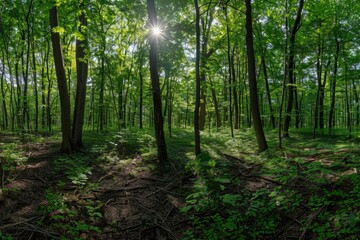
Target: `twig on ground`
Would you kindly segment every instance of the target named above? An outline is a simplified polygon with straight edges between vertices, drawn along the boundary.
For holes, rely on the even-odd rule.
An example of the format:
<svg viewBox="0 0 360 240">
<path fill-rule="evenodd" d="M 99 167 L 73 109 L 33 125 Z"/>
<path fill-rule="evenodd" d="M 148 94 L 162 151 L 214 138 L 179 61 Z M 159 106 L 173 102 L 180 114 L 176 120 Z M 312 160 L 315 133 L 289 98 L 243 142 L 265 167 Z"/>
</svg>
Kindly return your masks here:
<svg viewBox="0 0 360 240">
<path fill-rule="evenodd" d="M 163 188 L 159 188 L 159 189 L 155 191 L 150 194 L 146 195 L 145 198 L 147 198 L 158 193 L 158 192 L 165 191 L 166 191 L 175 180 L 173 181 L 168 184 Z"/>
<path fill-rule="evenodd" d="M 0 230 L 3 229 L 10 228 L 15 226 L 20 225 L 33 220 L 37 218 L 38 217 L 34 217 L 32 218 L 26 219 L 22 221 L 16 223 L 6 224 L 7 225 L 0 226 Z"/>
<path fill-rule="evenodd" d="M 299 239 L 300 240 L 305 239 L 306 234 L 309 228 L 312 223 L 317 217 L 324 209 L 327 206 L 325 205 L 324 205 L 320 208 L 316 211 L 316 212 L 309 216 L 305 227 Z"/>
</svg>

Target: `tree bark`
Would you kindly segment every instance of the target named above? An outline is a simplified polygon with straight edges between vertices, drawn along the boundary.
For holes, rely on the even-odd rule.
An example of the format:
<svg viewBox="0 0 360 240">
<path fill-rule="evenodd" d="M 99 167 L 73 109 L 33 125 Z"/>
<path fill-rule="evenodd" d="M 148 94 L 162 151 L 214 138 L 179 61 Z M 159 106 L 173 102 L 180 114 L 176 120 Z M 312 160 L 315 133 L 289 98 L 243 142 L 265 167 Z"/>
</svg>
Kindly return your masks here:
<svg viewBox="0 0 360 240">
<path fill-rule="evenodd" d="M 200 10 L 198 4 L 198 0 L 194 0 L 194 3 L 196 15 L 196 19 L 195 23 L 196 29 L 196 64 L 195 68 L 196 74 L 196 91 L 195 96 L 196 102 L 195 101 L 194 121 L 195 144 L 195 154 L 198 155 L 201 153 L 200 140 L 199 118 L 200 102 L 200 84 L 201 80 L 200 75 Z"/>
<path fill-rule="evenodd" d="M 294 93 L 296 86 L 294 75 L 295 63 L 294 59 L 295 57 L 295 40 L 296 34 L 300 27 L 301 16 L 304 3 L 304 0 L 299 0 L 299 3 L 296 17 L 292 30 L 290 34 L 289 51 L 289 55 L 288 84 L 289 84 L 288 91 L 288 99 L 285 119 L 284 124 L 284 137 L 289 137 L 289 129 L 291 120 L 291 116 L 293 105 L 294 97 Z"/>
<path fill-rule="evenodd" d="M 158 59 L 158 39 L 155 37 L 149 36 L 150 48 L 149 58 L 151 81 L 152 85 L 153 105 L 154 115 L 155 131 L 157 146 L 158 161 L 163 162 L 167 160 L 167 152 L 166 147 L 165 136 L 163 128 L 162 103 L 161 96 L 159 79 L 157 57 Z M 148 15 L 149 21 L 150 26 L 157 26 L 157 17 L 155 5 L 154 0 L 147 0 Z"/>
<path fill-rule="evenodd" d="M 215 89 L 212 82 L 209 77 L 209 81 L 211 88 L 212 97 L 214 105 L 216 120 L 216 126 L 218 130 L 221 126 L 221 119 L 220 115 L 219 106 L 217 98 Z"/>
<path fill-rule="evenodd" d="M 77 79 L 77 83 L 75 101 L 74 116 L 73 123 L 73 127 L 72 131 L 74 143 L 74 147 L 79 148 L 83 145 L 82 139 L 84 119 L 85 107 L 86 92 L 86 88 L 88 73 L 88 57 L 86 53 L 88 46 L 88 41 L 87 20 L 85 6 L 84 1 L 80 1 L 79 9 L 80 11 L 79 20 L 78 18 L 79 24 L 78 31 L 83 36 L 76 38 L 76 61 Z"/>
<path fill-rule="evenodd" d="M 61 152 L 62 151 L 70 154 L 73 150 L 73 141 L 71 132 L 70 109 L 70 100 L 66 82 L 66 75 L 65 70 L 64 61 L 60 39 L 60 33 L 53 31 L 59 26 L 58 21 L 58 8 L 55 4 L 50 10 L 50 19 L 51 33 L 51 37 L 53 48 L 53 53 L 59 93 L 60 98 L 61 116 L 62 140 Z"/>
<path fill-rule="evenodd" d="M 264 151 L 268 148 L 261 121 L 260 113 L 259 109 L 257 91 L 256 73 L 255 66 L 255 61 L 253 43 L 252 17 L 251 8 L 251 0 L 245 0 L 246 8 L 246 41 L 248 61 L 249 84 L 250 92 L 251 105 L 251 109 L 253 120 L 254 127 L 258 145 L 260 151 Z"/>
<path fill-rule="evenodd" d="M 336 85 L 337 76 L 338 64 L 338 59 L 340 47 L 340 43 L 337 38 L 336 41 L 336 47 L 334 68 L 333 76 L 330 88 L 330 92 L 331 96 L 330 103 L 329 122 L 329 127 L 330 133 L 335 125 L 334 115 L 335 109 L 335 103 Z"/>
<path fill-rule="evenodd" d="M 267 68 L 264 55 L 263 57 L 262 55 L 261 58 L 263 69 L 264 79 L 265 81 L 266 93 L 269 106 L 270 113 L 270 117 L 272 129 L 275 129 L 276 127 L 275 119 L 274 115 L 274 111 L 272 105 L 270 89 L 267 72 Z"/>
</svg>

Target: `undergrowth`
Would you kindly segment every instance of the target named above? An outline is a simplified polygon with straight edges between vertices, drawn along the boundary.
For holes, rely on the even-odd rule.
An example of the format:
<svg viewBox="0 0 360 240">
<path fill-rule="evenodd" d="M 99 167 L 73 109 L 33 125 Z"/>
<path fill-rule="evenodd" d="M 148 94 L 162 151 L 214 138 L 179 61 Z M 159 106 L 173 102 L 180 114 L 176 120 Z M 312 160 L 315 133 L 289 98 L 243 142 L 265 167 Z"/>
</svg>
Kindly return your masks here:
<svg viewBox="0 0 360 240">
<path fill-rule="evenodd" d="M 360 166 L 357 147 L 351 142 L 340 138 L 319 138 L 313 141 L 300 133 L 289 139 L 284 139 L 286 148 L 280 151 L 270 150 L 262 154 L 258 154 L 248 146 L 254 146 L 254 142 L 238 143 L 246 139 L 229 140 L 225 143 L 229 148 L 224 147 L 222 151 L 235 153 L 243 159 L 248 165 L 257 164 L 260 170 L 252 175 L 237 175 L 235 178 L 228 174 L 234 171 L 233 165 L 227 163 L 224 158 L 204 152 L 195 159 L 187 164 L 187 169 L 194 174 L 192 191 L 186 196 L 186 204 L 181 211 L 190 216 L 192 224 L 185 230 L 183 239 L 274 239 L 284 237 L 288 233 L 293 231 L 298 232 L 298 238 L 327 239 L 358 239 L 360 235 L 360 180 L 357 171 Z M 266 186 L 254 190 L 247 187 L 248 182 L 265 177 L 272 179 Z M 239 167 L 239 171 L 245 170 Z"/>
</svg>

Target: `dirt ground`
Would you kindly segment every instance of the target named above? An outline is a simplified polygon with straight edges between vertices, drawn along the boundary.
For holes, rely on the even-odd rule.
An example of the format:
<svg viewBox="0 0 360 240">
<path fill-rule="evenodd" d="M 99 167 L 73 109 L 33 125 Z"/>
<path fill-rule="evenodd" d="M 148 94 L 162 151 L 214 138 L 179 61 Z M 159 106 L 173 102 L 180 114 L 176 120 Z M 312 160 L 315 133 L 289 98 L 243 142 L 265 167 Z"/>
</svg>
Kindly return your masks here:
<svg viewBox="0 0 360 240">
<path fill-rule="evenodd" d="M 19 166 L 11 173 L 4 171 L 6 178 L 12 180 L 4 182 L 4 190 L 0 194 L 0 231 L 5 237 L 10 235 L 15 239 L 60 239 L 68 234 L 65 229 L 63 233 L 55 230 L 51 217 L 38 210 L 50 204 L 46 194 L 48 190 L 60 192 L 64 198 L 69 209 L 73 210 L 77 214 L 70 219 L 87 223 L 100 229 L 101 233 L 94 231 L 84 230 L 79 237 L 85 239 L 179 239 L 181 230 L 188 220 L 178 211 L 183 204 L 182 188 L 186 189 L 186 183 L 182 182 L 187 178 L 182 172 L 175 174 L 171 173 L 167 174 L 151 171 L 145 168 L 139 168 L 143 160 L 140 155 L 134 155 L 133 159 L 123 164 L 113 162 L 98 166 L 94 166 L 88 182 L 94 184 L 95 188 L 84 191 L 69 183 L 59 186 L 59 180 L 64 179 L 64 173 L 53 173 L 53 161 L 60 153 L 58 143 L 50 142 L 39 144 L 28 144 L 20 141 L 17 148 L 25 151 L 25 155 L 28 159 L 25 164 Z M 89 220 L 87 215 L 82 212 L 85 204 L 90 202 L 99 203 L 101 216 L 95 220 Z M 4 143 L 15 142 L 15 136 L 2 134 L 0 142 Z M 64 219 L 56 223 L 65 224 L 71 220 Z M 89 154 L 89 157 L 98 157 L 93 154 Z"/>
</svg>

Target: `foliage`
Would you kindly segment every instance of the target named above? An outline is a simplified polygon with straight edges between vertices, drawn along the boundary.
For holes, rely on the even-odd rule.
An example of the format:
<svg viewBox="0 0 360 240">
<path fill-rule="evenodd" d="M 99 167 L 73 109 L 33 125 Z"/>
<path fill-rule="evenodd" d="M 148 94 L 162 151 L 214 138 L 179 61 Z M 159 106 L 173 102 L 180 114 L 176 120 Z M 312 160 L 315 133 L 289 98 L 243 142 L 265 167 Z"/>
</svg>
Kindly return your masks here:
<svg viewBox="0 0 360 240">
<path fill-rule="evenodd" d="M 1 181 L 2 187 L 3 187 L 6 181 L 11 181 L 10 174 L 15 170 L 17 166 L 24 164 L 27 160 L 27 157 L 24 157 L 22 152 L 18 150 L 18 147 L 16 143 L 8 143 L 0 145 L 0 162 L 1 164 L 0 169 L 2 176 Z"/>
<path fill-rule="evenodd" d="M 269 151 L 256 156 L 252 155 L 243 155 L 245 162 L 262 166 L 254 176 L 269 178 L 271 175 L 274 182 L 271 187 L 251 189 L 247 188 L 248 177 L 233 178 L 226 175 L 229 170 L 229 164 L 220 164 L 224 159 L 215 160 L 206 152 L 187 165 L 187 169 L 192 171 L 195 176 L 192 191 L 186 198 L 186 204 L 181 211 L 191 217 L 191 225 L 186 228 L 183 239 L 196 239 L 200 238 L 213 239 L 255 239 L 274 238 L 289 221 L 293 217 L 301 223 L 299 230 L 305 232 L 305 236 L 317 239 L 357 239 L 359 235 L 360 214 L 359 210 L 360 190 L 360 182 L 357 171 L 360 167 L 357 155 L 357 150 L 352 150 L 352 143 L 343 141 L 339 138 L 323 138 L 312 141 L 300 133 L 292 139 L 287 139 L 286 144 L 290 147 L 281 151 Z M 252 151 L 244 144 L 240 147 L 240 151 Z M 302 215 L 301 211 L 307 211 L 306 216 Z M 346 158 L 346 164 L 342 163 Z"/>
<path fill-rule="evenodd" d="M 193 228 L 185 232 L 185 239 L 193 239 L 202 236 L 208 239 L 240 239 L 257 238 L 274 233 L 279 223 L 279 218 L 275 212 L 275 200 L 270 198 L 270 193 L 266 190 L 253 193 L 242 191 L 238 194 L 226 193 L 226 187 L 235 184 L 243 185 L 243 182 L 233 181 L 230 177 L 223 173 L 223 169 L 219 169 L 219 165 L 210 156 L 207 152 L 203 152 L 198 156 L 194 162 L 188 165 L 188 169 L 195 171 L 196 177 L 193 188 L 193 192 L 188 195 L 186 199 L 186 206 L 182 208 L 182 212 L 195 214 L 191 217 Z"/>
<path fill-rule="evenodd" d="M 80 187 L 85 186 L 87 183 L 88 179 L 88 175 L 90 175 L 92 167 L 90 165 L 92 160 L 91 159 L 90 160 L 88 155 L 76 154 L 72 154 L 74 155 L 62 155 L 58 157 L 54 160 L 54 170 L 58 172 L 64 172 L 67 178 L 74 184 Z"/>
<path fill-rule="evenodd" d="M 110 142 L 110 145 L 114 147 L 117 153 L 120 158 L 127 157 L 132 157 L 136 154 L 147 153 L 155 152 L 156 148 L 155 139 L 152 134 L 149 133 L 149 130 L 136 131 L 132 131 L 124 129 L 114 135 L 113 138 L 114 140 Z"/>
<path fill-rule="evenodd" d="M 65 240 L 65 237 L 69 237 L 73 239 L 80 239 L 81 233 L 90 231 L 97 232 L 101 232 L 100 228 L 95 226 L 90 225 L 82 219 L 78 217 L 79 210 L 71 207 L 66 201 L 65 197 L 59 194 L 48 191 L 46 194 L 47 204 L 39 208 L 40 213 L 44 214 L 45 217 L 46 218 L 37 223 L 41 225 L 49 223 L 50 227 L 55 231 L 62 233 L 62 236 Z M 92 222 L 102 216 L 98 209 L 100 206 L 85 205 L 86 212 L 91 221 Z"/>
</svg>

